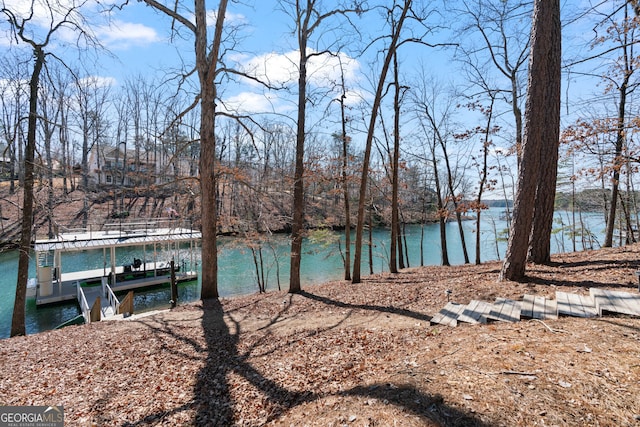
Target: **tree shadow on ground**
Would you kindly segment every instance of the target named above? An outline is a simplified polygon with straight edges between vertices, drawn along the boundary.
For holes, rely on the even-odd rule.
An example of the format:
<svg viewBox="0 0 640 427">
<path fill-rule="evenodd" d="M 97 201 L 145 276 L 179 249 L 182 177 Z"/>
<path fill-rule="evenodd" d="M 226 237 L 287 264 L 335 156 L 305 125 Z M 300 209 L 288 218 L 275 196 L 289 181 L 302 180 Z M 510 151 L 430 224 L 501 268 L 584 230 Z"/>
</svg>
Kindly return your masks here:
<svg viewBox="0 0 640 427">
<path fill-rule="evenodd" d="M 194 355 L 188 355 L 192 351 L 196 353 L 195 359 L 204 360 L 204 367 L 198 372 L 193 399 L 166 411 L 148 414 L 139 420 L 122 424 L 126 426 L 144 426 L 162 424 L 166 416 L 187 411 L 195 411 L 191 424 L 201 426 L 262 425 L 276 421 L 283 415 L 301 405 L 333 396 L 341 398 L 356 397 L 375 399 L 385 405 L 392 405 L 425 421 L 441 426 L 489 426 L 474 415 L 463 410 L 446 404 L 439 394 L 429 394 L 410 384 L 388 384 L 360 385 L 336 393 L 324 393 L 317 390 L 323 385 L 309 383 L 307 390 L 299 391 L 289 389 L 263 373 L 251 363 L 250 358 L 255 356 L 252 352 L 266 339 L 273 339 L 268 332 L 253 345 L 247 348 L 240 341 L 242 331 L 240 323 L 224 312 L 222 304 L 217 300 L 203 301 L 201 322 L 205 341 L 205 346 L 184 335 L 187 326 L 173 320 L 163 321 L 159 325 L 145 324 L 160 336 L 171 336 L 186 347 L 174 354 L 184 359 L 186 363 L 195 363 Z M 254 419 L 238 419 L 236 407 L 241 403 L 234 401 L 234 387 L 239 379 L 248 382 L 256 393 L 263 395 L 264 399 L 256 395 L 265 405 L 265 413 Z M 406 314 L 406 310 L 390 310 L 386 307 L 372 306 L 372 310 L 401 314 Z M 295 351 L 294 347 L 287 348 L 290 344 L 285 341 L 277 344 L 281 351 Z M 356 305 L 343 305 L 335 301 L 328 300 L 331 304 L 356 308 Z M 313 425 L 314 419 L 307 419 L 308 424 Z M 283 313 L 277 313 L 274 317 L 281 317 Z M 297 375 L 292 372 L 288 375 Z"/>
<path fill-rule="evenodd" d="M 603 269 L 607 270 L 612 268 L 612 266 L 620 268 L 631 268 L 636 269 L 640 268 L 640 257 L 637 261 L 619 260 L 594 260 L 571 262 L 551 262 L 546 265 L 563 269 L 564 268 L 569 268 L 588 267 L 592 270 L 596 270 L 594 266 L 599 265 L 599 269 Z"/>
<path fill-rule="evenodd" d="M 544 265 L 558 270 L 558 277 L 548 277 L 554 272 L 536 270 L 536 268 L 529 270 L 526 276 L 518 282 L 528 284 L 532 284 L 545 286 L 549 286 L 553 285 L 557 286 L 589 288 L 594 287 L 598 288 L 603 287 L 628 289 L 637 288 L 636 275 L 630 274 L 628 283 L 620 283 L 604 282 L 593 280 L 585 273 L 582 280 L 568 280 L 563 277 L 564 270 L 573 269 L 578 269 L 582 267 L 588 267 L 589 273 L 596 273 L 599 271 L 609 271 L 613 269 L 633 269 L 638 270 L 640 267 L 640 261 L 616 260 L 596 260 L 573 262 L 552 262 Z"/>
<path fill-rule="evenodd" d="M 399 407 L 402 407 L 412 413 L 419 416 L 424 419 L 435 423 L 440 426 L 471 427 L 489 427 L 491 424 L 486 423 L 469 413 L 445 404 L 442 396 L 437 394 L 433 395 L 425 394 L 411 385 L 402 385 L 398 386 L 389 384 L 378 384 L 366 387 L 358 386 L 340 393 L 341 396 L 357 396 L 377 399 Z"/>
<path fill-rule="evenodd" d="M 229 381 L 230 374 L 237 374 L 266 396 L 266 400 L 271 407 L 267 410 L 270 414 L 266 419 L 254 420 L 256 425 L 276 420 L 284 413 L 306 402 L 312 402 L 332 395 L 313 391 L 314 384 L 309 384 L 309 389 L 303 392 L 290 390 L 264 375 L 248 361 L 249 353 L 241 354 L 238 348 L 240 340 L 240 326 L 237 322 L 230 328 L 226 322 L 222 305 L 216 300 L 203 302 L 203 315 L 202 322 L 208 350 L 206 364 L 199 374 L 195 390 L 195 399 L 193 403 L 197 411 L 192 424 L 204 426 L 227 426 L 238 422 L 234 413 L 235 403 L 231 393 L 233 386 Z M 471 414 L 445 404 L 441 396 L 426 394 L 411 385 L 393 386 L 389 384 L 366 386 L 359 386 L 334 394 L 341 397 L 356 396 L 373 398 L 401 408 L 422 418 L 443 426 L 489 426 Z M 304 293 L 307 298 L 319 298 L 324 302 L 343 307 L 360 308 L 405 315 L 426 321 L 429 317 L 418 313 L 386 307 L 351 305 L 321 298 L 309 293 Z M 281 346 L 289 345 L 283 342 Z"/>
<path fill-rule="evenodd" d="M 227 426 L 235 423 L 234 404 L 231 394 L 229 379 L 230 373 L 235 373 L 249 382 L 257 389 L 266 395 L 268 401 L 274 406 L 271 413 L 281 413 L 287 409 L 312 399 L 313 394 L 309 392 L 299 392 L 287 390 L 272 380 L 265 377 L 247 361 L 248 355 L 239 354 L 238 347 L 241 332 L 239 323 L 234 324 L 234 330 L 232 332 L 225 321 L 223 308 L 218 300 L 203 301 L 203 312 L 202 325 L 208 351 L 205 366 L 199 374 L 197 383 L 194 391 L 197 413 L 193 421 L 195 425 L 204 426 Z"/>
<path fill-rule="evenodd" d="M 379 312 L 383 313 L 399 315 L 408 317 L 422 321 L 430 321 L 432 317 L 424 313 L 391 306 L 382 306 L 367 304 L 357 304 L 347 303 L 314 294 L 307 291 L 301 291 L 298 295 L 320 302 L 324 304 L 347 309 L 354 309 Z"/>
<path fill-rule="evenodd" d="M 522 283 L 546 286 L 559 286 L 568 287 L 591 288 L 611 288 L 632 289 L 638 288 L 636 284 L 625 284 L 606 282 L 601 282 L 590 280 L 586 280 L 572 281 L 564 279 L 543 278 L 529 275 Z"/>
</svg>

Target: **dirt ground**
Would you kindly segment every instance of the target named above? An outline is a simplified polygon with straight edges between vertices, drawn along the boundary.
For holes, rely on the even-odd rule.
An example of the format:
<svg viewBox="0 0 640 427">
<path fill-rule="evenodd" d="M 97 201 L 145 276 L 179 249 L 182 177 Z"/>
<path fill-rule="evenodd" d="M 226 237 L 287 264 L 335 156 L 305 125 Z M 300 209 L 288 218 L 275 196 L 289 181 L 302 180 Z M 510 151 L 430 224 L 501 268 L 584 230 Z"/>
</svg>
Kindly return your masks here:
<svg viewBox="0 0 640 427">
<path fill-rule="evenodd" d="M 521 299 L 525 293 L 552 297 L 556 289 L 587 294 L 590 286 L 638 293 L 636 272 L 639 268 L 638 245 L 556 256 L 552 266 L 529 266 L 527 283 L 497 282 L 500 263 L 471 266 L 414 268 L 395 274 L 373 275 L 357 285 L 339 282 L 309 287 L 297 296 L 279 292 L 194 304 L 128 321 L 104 322 L 0 341 L 0 405 L 64 405 L 66 425 L 145 426 L 149 425 L 411 426 L 640 426 L 640 318 L 609 316 L 595 319 L 563 318 L 556 320 L 449 327 L 431 326 L 429 320 L 446 302 L 445 289 L 452 289 L 452 300 L 466 304 L 471 298 L 491 301 L 500 296 Z"/>
</svg>

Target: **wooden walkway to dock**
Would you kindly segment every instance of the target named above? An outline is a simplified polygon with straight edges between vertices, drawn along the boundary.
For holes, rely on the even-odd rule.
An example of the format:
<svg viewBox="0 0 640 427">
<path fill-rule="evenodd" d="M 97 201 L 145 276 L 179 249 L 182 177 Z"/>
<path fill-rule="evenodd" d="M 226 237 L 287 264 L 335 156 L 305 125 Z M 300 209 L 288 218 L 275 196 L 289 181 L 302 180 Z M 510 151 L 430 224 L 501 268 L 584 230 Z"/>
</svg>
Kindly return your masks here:
<svg viewBox="0 0 640 427">
<path fill-rule="evenodd" d="M 608 313 L 640 316 L 640 294 L 591 288 L 588 295 L 582 295 L 557 291 L 555 300 L 539 296 L 524 295 L 522 302 L 498 297 L 494 303 L 475 300 L 466 305 L 450 302 L 431 319 L 431 323 L 454 327 L 460 322 L 473 324 L 486 323 L 491 320 L 495 321 L 516 322 L 522 319 L 556 319 L 560 316 L 569 316 L 587 318 L 602 316 Z"/>
</svg>

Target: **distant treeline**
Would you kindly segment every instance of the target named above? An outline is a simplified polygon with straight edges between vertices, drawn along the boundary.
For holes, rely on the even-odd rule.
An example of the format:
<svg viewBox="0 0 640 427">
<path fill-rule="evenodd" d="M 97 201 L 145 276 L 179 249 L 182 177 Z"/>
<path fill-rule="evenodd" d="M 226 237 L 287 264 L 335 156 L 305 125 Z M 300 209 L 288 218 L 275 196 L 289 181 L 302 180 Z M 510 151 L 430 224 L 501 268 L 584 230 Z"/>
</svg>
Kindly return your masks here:
<svg viewBox="0 0 640 427">
<path fill-rule="evenodd" d="M 511 200 L 499 199 L 497 200 L 483 200 L 483 202 L 487 207 L 492 208 L 503 208 L 510 207 L 510 209 L 513 205 L 513 201 Z"/>
<path fill-rule="evenodd" d="M 555 207 L 556 210 L 569 210 L 574 206 L 582 211 L 589 212 L 594 212 L 603 211 L 610 202 L 611 198 L 611 189 L 586 189 L 576 192 L 574 196 L 569 192 L 556 192 Z M 499 199 L 495 200 L 483 200 L 483 203 L 490 208 L 498 208 L 513 207 L 513 202 L 510 200 Z M 632 206 L 640 204 L 640 192 L 628 192 L 620 191 L 620 195 Z"/>
<path fill-rule="evenodd" d="M 573 197 L 571 193 L 565 192 L 556 192 L 555 206 L 556 210 L 569 210 L 574 206 L 582 211 L 591 212 L 603 211 L 610 202 L 611 198 L 611 190 L 595 189 L 586 189 L 575 193 Z M 637 192 L 628 192 L 620 191 L 621 198 L 623 196 L 625 202 L 630 202 L 629 205 L 632 206 L 637 205 L 637 201 L 640 196 Z"/>
</svg>

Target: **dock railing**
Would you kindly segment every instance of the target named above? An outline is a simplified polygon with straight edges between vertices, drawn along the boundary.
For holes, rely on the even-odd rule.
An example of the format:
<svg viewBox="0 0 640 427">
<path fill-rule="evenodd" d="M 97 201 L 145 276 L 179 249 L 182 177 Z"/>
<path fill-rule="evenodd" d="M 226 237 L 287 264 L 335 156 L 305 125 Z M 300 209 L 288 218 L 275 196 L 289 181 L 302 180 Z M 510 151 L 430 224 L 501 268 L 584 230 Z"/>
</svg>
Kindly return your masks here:
<svg viewBox="0 0 640 427">
<path fill-rule="evenodd" d="M 109 305 L 112 309 L 114 315 L 118 313 L 118 308 L 119 310 L 120 303 L 118 299 L 112 289 L 108 284 L 108 279 L 106 276 L 102 276 L 102 290 L 103 296 L 107 297 Z"/>
<path fill-rule="evenodd" d="M 79 282 L 76 281 L 75 283 L 77 290 L 77 299 L 79 303 L 81 312 L 85 320 L 86 325 L 87 324 L 91 323 L 91 309 L 88 304 L 83 290 Z"/>
<path fill-rule="evenodd" d="M 60 240 L 69 239 L 68 235 L 73 235 L 72 240 L 79 239 L 90 240 L 105 233 L 120 237 L 130 236 L 133 233 L 149 233 L 159 229 L 168 229 L 172 232 L 179 231 L 183 233 L 187 229 L 195 232 L 192 220 L 169 218 L 153 218 L 145 219 L 143 218 L 132 221 L 127 221 L 109 222 L 102 224 L 89 224 L 85 227 L 68 227 L 58 224 L 55 225 L 55 238 Z M 49 236 L 38 236 L 37 233 L 34 237 L 36 241 L 42 239 L 47 240 Z"/>
<path fill-rule="evenodd" d="M 103 228 L 105 232 L 121 236 L 125 236 L 134 233 L 150 233 L 158 229 L 168 229 L 172 232 L 176 230 L 192 230 L 192 221 L 188 220 L 161 218 L 156 218 L 152 219 L 140 219 L 136 221 L 126 222 L 115 222 L 105 223 Z"/>
<path fill-rule="evenodd" d="M 75 227 L 75 228 L 58 225 L 56 228 L 56 235 L 60 237 L 64 234 L 84 234 L 88 235 L 88 238 L 91 239 L 93 238 L 95 233 L 101 230 L 102 226 L 95 224 L 89 224 L 85 227 Z"/>
</svg>

